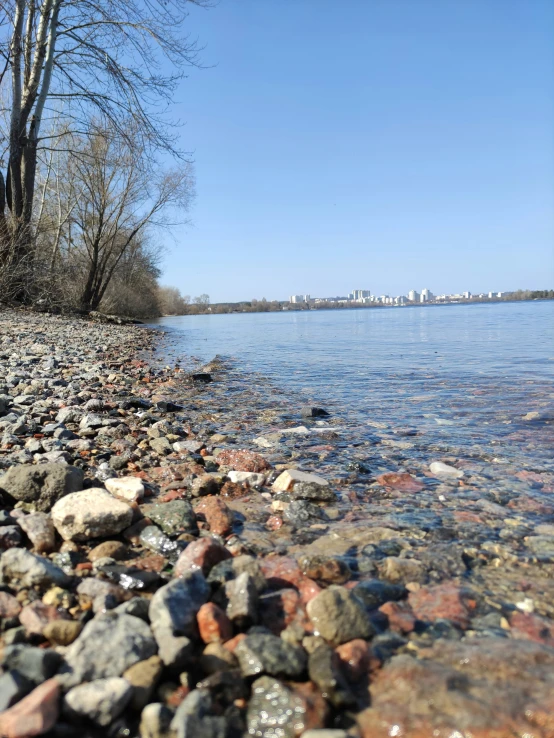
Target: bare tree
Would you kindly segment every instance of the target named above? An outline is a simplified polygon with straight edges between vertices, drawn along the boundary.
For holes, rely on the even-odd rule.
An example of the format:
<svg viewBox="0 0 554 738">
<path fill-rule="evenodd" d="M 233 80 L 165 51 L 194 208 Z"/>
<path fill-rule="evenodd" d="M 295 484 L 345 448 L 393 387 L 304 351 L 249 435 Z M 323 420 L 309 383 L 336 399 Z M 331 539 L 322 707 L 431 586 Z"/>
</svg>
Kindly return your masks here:
<svg viewBox="0 0 554 738">
<path fill-rule="evenodd" d="M 64 106 L 64 114 L 72 132 L 82 132 L 92 112 L 101 113 L 114 130 L 134 144 L 138 142 L 142 151 L 158 147 L 178 153 L 165 117 L 165 109 L 177 82 L 184 74 L 186 67 L 197 63 L 197 45 L 181 33 L 189 4 L 208 6 L 210 0 L 4 0 L 0 5 L 0 54 L 4 60 L 4 72 L 0 71 L 0 86 L 10 79 L 7 171 L 5 177 L 0 171 L 0 268 L 14 268 L 28 258 L 32 243 L 32 222 L 35 194 L 38 150 L 52 145 L 49 137 L 40 138 L 44 119 Z M 164 58 L 171 63 L 172 72 L 164 73 L 161 62 Z"/>
</svg>

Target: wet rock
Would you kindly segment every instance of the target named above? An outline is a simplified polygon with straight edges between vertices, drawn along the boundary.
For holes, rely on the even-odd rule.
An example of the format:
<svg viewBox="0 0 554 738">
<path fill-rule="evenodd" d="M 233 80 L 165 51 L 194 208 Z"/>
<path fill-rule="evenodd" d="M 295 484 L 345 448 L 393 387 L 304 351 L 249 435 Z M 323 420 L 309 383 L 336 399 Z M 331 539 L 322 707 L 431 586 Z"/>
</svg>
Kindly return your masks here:
<svg viewBox="0 0 554 738">
<path fill-rule="evenodd" d="M 321 645 L 310 654 L 308 663 L 309 677 L 319 688 L 326 699 L 336 708 L 344 708 L 354 704 L 355 700 L 341 670 L 341 661 L 337 653 L 329 645 Z"/>
<path fill-rule="evenodd" d="M 314 484 L 324 487 L 328 486 L 328 481 L 314 474 L 309 473 L 294 469 L 290 469 L 281 473 L 272 486 L 272 490 L 275 492 L 285 492 L 290 490 L 298 483 Z"/>
<path fill-rule="evenodd" d="M 332 584 L 343 584 L 351 578 L 352 573 L 348 565 L 340 559 L 331 557 L 312 555 L 305 555 L 298 558 L 298 562 L 301 570 L 304 575 L 311 579 Z"/>
<path fill-rule="evenodd" d="M 202 605 L 197 614 L 197 620 L 201 639 L 204 643 L 219 642 L 224 642 L 230 639 L 233 634 L 232 624 L 224 611 L 211 601 Z"/>
<path fill-rule="evenodd" d="M 254 487 L 263 486 L 266 474 L 243 471 L 231 471 L 226 475 L 233 484 L 242 484 L 246 482 L 249 486 Z"/>
<path fill-rule="evenodd" d="M 175 733 L 170 727 L 174 714 L 173 710 L 161 703 L 151 703 L 144 708 L 141 714 L 141 720 L 139 728 L 140 738 L 175 738 Z"/>
<path fill-rule="evenodd" d="M 106 613 L 95 618 L 86 625 L 81 634 L 66 652 L 65 659 L 76 683 L 122 675 L 129 667 L 154 655 L 157 650 L 156 642 L 147 624 L 138 618 L 126 614 Z"/>
<path fill-rule="evenodd" d="M 162 672 L 163 666 L 161 659 L 157 656 L 153 656 L 146 660 L 136 663 L 124 672 L 123 677 L 131 686 L 133 690 L 131 702 L 132 708 L 137 711 L 142 710 L 151 699 Z"/>
<path fill-rule="evenodd" d="M 74 642 L 81 632 L 84 627 L 80 621 L 59 619 L 50 621 L 43 627 L 42 632 L 43 636 L 54 645 L 67 646 Z"/>
<path fill-rule="evenodd" d="M 191 504 L 187 501 L 183 500 L 174 500 L 169 502 L 149 505 L 144 505 L 142 509 L 143 513 L 160 527 L 167 536 L 177 536 L 183 533 L 190 532 L 195 532 L 197 529 L 196 516 Z"/>
<path fill-rule="evenodd" d="M 441 462 L 432 462 L 429 468 L 430 472 L 435 476 L 439 478 L 450 478 L 455 479 L 464 477 L 464 472 L 449 465 L 445 464 Z"/>
<path fill-rule="evenodd" d="M 527 613 L 516 611 L 510 617 L 510 624 L 512 636 L 514 638 L 534 641 L 537 643 L 542 643 L 554 647 L 554 622 L 533 613 Z"/>
<path fill-rule="evenodd" d="M 228 618 L 241 628 L 253 623 L 257 622 L 257 615 L 258 593 L 255 580 L 252 576 L 245 571 L 234 579 L 225 583 L 225 594 L 228 602 L 226 611 Z"/>
<path fill-rule="evenodd" d="M 9 469 L 0 479 L 0 489 L 16 500 L 35 503 L 36 509 L 43 512 L 48 512 L 56 502 L 68 494 L 76 492 L 82 489 L 84 476 L 82 470 L 78 468 L 61 464 L 42 464 L 38 466 L 15 466 Z"/>
<path fill-rule="evenodd" d="M 233 515 L 223 500 L 218 497 L 213 497 L 205 497 L 196 505 L 195 510 L 196 514 L 207 522 L 211 532 L 220 536 L 226 536 L 231 532 L 233 520 Z"/>
<path fill-rule="evenodd" d="M 422 563 L 415 559 L 388 556 L 379 567 L 379 572 L 382 577 L 393 583 L 425 582 L 427 574 Z"/>
<path fill-rule="evenodd" d="M 290 496 L 293 500 L 307 500 L 329 502 L 336 502 L 336 493 L 328 486 L 318 484 L 311 482 L 297 482 L 289 492 Z"/>
<path fill-rule="evenodd" d="M 407 473 L 386 473 L 379 476 L 376 481 L 380 484 L 398 491 L 410 494 L 419 492 L 423 490 L 425 486 L 424 484 Z"/>
<path fill-rule="evenodd" d="M 453 583 L 446 583 L 440 585 L 425 587 L 409 594 L 408 601 L 416 617 L 423 621 L 433 622 L 438 619 L 447 619 L 463 628 L 467 628 L 469 624 L 472 610 L 475 606 L 471 592 Z"/>
<path fill-rule="evenodd" d="M 229 467 L 235 471 L 260 473 L 269 470 L 271 467 L 265 458 L 259 454 L 246 450 L 223 450 L 217 457 L 217 464 Z"/>
<path fill-rule="evenodd" d="M 87 718 L 99 726 L 106 727 L 117 717 L 121 714 L 132 697 L 132 688 L 127 680 L 117 677 L 96 680 L 76 687 L 67 692 L 63 701 L 63 713 L 71 719 Z"/>
<path fill-rule="evenodd" d="M 195 569 L 200 569 L 207 576 L 212 568 L 217 564 L 231 558 L 230 552 L 211 538 L 202 538 L 195 541 L 191 542 L 180 555 L 177 561 L 174 572 L 175 576 L 182 576 Z"/>
<path fill-rule="evenodd" d="M 247 716 L 248 735 L 269 738 L 276 735 L 280 738 L 299 738 L 307 729 L 323 727 L 326 715 L 325 701 L 307 685 L 303 690 L 290 688 L 276 679 L 268 676 L 264 676 L 254 682 L 252 686 L 252 695 L 248 705 Z"/>
<path fill-rule="evenodd" d="M 283 519 L 297 529 L 308 526 L 322 519 L 326 518 L 324 511 L 316 505 L 306 500 L 296 500 L 289 503 L 285 508 L 283 515 Z"/>
<path fill-rule="evenodd" d="M 317 407 L 307 406 L 301 407 L 301 415 L 304 417 L 324 417 L 330 415 L 327 411 L 321 408 Z"/>
<path fill-rule="evenodd" d="M 342 670 L 347 680 L 352 686 L 358 686 L 362 680 L 366 679 L 370 668 L 371 654 L 370 649 L 367 642 L 361 639 L 355 639 L 338 646 L 335 650 L 342 664 Z"/>
<path fill-rule="evenodd" d="M 60 685 L 56 679 L 49 679 L 35 689 L 28 695 L 11 708 L 0 714 L 0 734 L 6 738 L 28 738 L 46 733 L 55 725 L 58 717 L 59 709 Z"/>
<path fill-rule="evenodd" d="M 367 580 L 357 584 L 353 591 L 357 598 L 364 604 L 367 609 L 372 610 L 377 609 L 387 602 L 401 599 L 407 595 L 407 590 L 403 586 L 377 580 Z"/>
<path fill-rule="evenodd" d="M 234 652 L 238 659 L 243 677 L 265 674 L 272 676 L 294 679 L 300 678 L 305 670 L 307 663 L 306 652 L 300 647 L 292 646 L 276 636 L 267 634 L 256 633 L 249 635 L 238 644 Z"/>
<path fill-rule="evenodd" d="M 0 562 L 0 581 L 11 586 L 30 587 L 35 586 L 45 588 L 52 585 L 65 586 L 69 583 L 69 579 L 62 570 L 47 559 L 29 552 L 24 549 L 14 548 L 3 553 Z"/>
<path fill-rule="evenodd" d="M 50 515 L 46 513 L 36 513 L 20 518 L 18 521 L 19 525 L 26 534 L 33 545 L 34 549 L 39 553 L 51 553 L 55 548 L 56 541 L 55 536 L 55 530 Z"/>
<path fill-rule="evenodd" d="M 387 602 L 379 607 L 380 612 L 387 616 L 390 629 L 401 633 L 409 633 L 414 630 L 416 622 L 416 618 L 409 604 L 405 602 Z"/>
<path fill-rule="evenodd" d="M 342 587 L 333 585 L 320 593 L 307 603 L 307 612 L 317 632 L 327 641 L 333 645 L 338 645 L 356 638 L 370 638 L 373 634 L 374 630 L 362 604 L 350 591 Z"/>
<path fill-rule="evenodd" d="M 105 488 L 114 496 L 129 503 L 141 500 L 144 495 L 144 486 L 141 480 L 136 477 L 116 477 L 105 480 Z"/>
<path fill-rule="evenodd" d="M 125 503 L 115 498 L 105 490 L 100 488 L 92 488 L 79 492 L 73 493 L 64 497 L 55 504 L 52 510 L 52 518 L 55 528 L 64 540 L 86 541 L 90 539 L 106 537 L 119 533 L 130 525 L 133 515 L 132 509 Z"/>
</svg>

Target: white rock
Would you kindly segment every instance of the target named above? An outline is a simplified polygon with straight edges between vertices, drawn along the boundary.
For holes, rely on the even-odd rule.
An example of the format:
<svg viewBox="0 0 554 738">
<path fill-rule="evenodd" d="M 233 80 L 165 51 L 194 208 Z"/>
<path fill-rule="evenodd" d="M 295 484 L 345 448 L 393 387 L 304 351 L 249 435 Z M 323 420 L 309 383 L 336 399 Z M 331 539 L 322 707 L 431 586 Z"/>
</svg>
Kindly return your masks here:
<svg viewBox="0 0 554 738">
<path fill-rule="evenodd" d="M 309 429 L 304 426 L 298 426 L 298 427 L 282 429 L 278 432 L 282 434 L 296 434 L 305 435 L 310 433 Z"/>
<path fill-rule="evenodd" d="M 131 477 L 114 478 L 110 478 L 105 481 L 105 487 L 110 493 L 116 497 L 129 502 L 134 502 L 143 499 L 144 495 L 144 486 L 142 482 L 138 477 Z"/>
<path fill-rule="evenodd" d="M 263 448 L 272 448 L 277 445 L 276 443 L 262 436 L 253 439 L 253 443 Z"/>
<path fill-rule="evenodd" d="M 429 468 L 432 474 L 438 477 L 447 478 L 445 477 L 454 478 L 460 478 L 464 476 L 464 472 L 454 467 L 448 465 L 441 462 L 433 462 Z"/>
<path fill-rule="evenodd" d="M 328 486 L 328 482 L 323 478 L 313 474 L 294 469 L 284 470 L 275 481 L 272 486 L 272 490 L 276 492 L 284 492 L 292 488 L 296 482 L 304 482 L 316 484 L 323 486 Z"/>
<path fill-rule="evenodd" d="M 133 512 L 130 506 L 122 501 L 117 499 L 104 489 L 100 488 L 92 488 L 67 495 L 58 501 L 54 506 L 51 513 L 54 526 L 64 540 L 85 541 L 91 539 L 116 535 L 131 524 Z"/>
<path fill-rule="evenodd" d="M 117 677 L 112 677 L 86 683 L 73 688 L 66 694 L 63 705 L 63 711 L 70 716 L 77 716 L 86 717 L 98 725 L 107 726 L 122 713 L 132 696 L 133 692 L 131 685 L 127 680 Z"/>
<path fill-rule="evenodd" d="M 230 471 L 227 475 L 231 482 L 235 483 L 239 483 L 248 482 L 252 486 L 263 486 L 265 479 L 265 475 L 261 473 L 250 472 L 240 471 Z"/>
</svg>

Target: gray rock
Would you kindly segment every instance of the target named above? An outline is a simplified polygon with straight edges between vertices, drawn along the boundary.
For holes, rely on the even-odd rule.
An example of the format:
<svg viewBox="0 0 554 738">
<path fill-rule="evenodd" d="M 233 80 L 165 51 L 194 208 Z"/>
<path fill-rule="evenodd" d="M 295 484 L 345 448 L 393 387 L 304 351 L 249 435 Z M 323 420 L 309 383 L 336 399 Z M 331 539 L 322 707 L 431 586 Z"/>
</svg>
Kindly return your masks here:
<svg viewBox="0 0 554 738">
<path fill-rule="evenodd" d="M 121 676 L 126 669 L 138 662 L 148 658 L 157 652 L 156 642 L 148 626 L 143 620 L 130 615 L 110 613 L 96 617 L 87 624 L 78 638 L 67 650 L 65 658 L 70 672 L 69 684 L 73 684 L 116 676 Z"/>
<path fill-rule="evenodd" d="M 330 415 L 327 411 L 318 407 L 306 406 L 301 408 L 301 415 L 304 417 L 322 417 Z"/>
<path fill-rule="evenodd" d="M 133 513 L 132 508 L 126 503 L 113 497 L 109 492 L 100 488 L 93 488 L 70 494 L 58 501 L 52 510 L 52 518 L 54 525 L 64 540 L 86 541 L 95 538 L 105 537 L 118 534 L 132 523 Z"/>
<path fill-rule="evenodd" d="M 290 497 L 295 500 L 310 500 L 330 502 L 336 501 L 336 493 L 329 487 L 321 486 L 323 485 L 307 482 L 297 482 L 289 493 Z"/>
<path fill-rule="evenodd" d="M 195 532 L 197 529 L 196 517 L 191 504 L 185 500 L 173 500 L 165 503 L 146 505 L 142 507 L 143 514 L 148 517 L 154 522 L 169 536 L 176 536 L 186 532 Z"/>
<path fill-rule="evenodd" d="M 20 529 L 18 525 L 8 525 L 0 527 L 0 551 L 17 547 L 22 543 L 22 537 Z"/>
<path fill-rule="evenodd" d="M 70 580 L 62 570 L 47 559 L 20 548 L 11 548 L 3 553 L 0 560 L 0 581 L 5 584 L 9 584 L 13 586 L 28 587 L 37 586 L 43 588 L 53 585 L 63 587 L 68 585 Z"/>
<path fill-rule="evenodd" d="M 17 702 L 23 697 L 33 690 L 34 684 L 18 672 L 14 670 L 5 673 L 0 676 L 0 712 L 7 709 Z"/>
<path fill-rule="evenodd" d="M 48 512 L 56 502 L 68 494 L 76 492 L 82 489 L 84 476 L 82 470 L 75 467 L 62 464 L 42 464 L 38 466 L 30 466 L 26 465 L 12 467 L 0 479 L 0 490 L 4 491 L 14 499 L 25 502 L 34 502 L 38 511 Z"/>
<path fill-rule="evenodd" d="M 247 725 L 248 735 L 260 738 L 296 738 L 301 735 L 308 719 L 306 715 L 306 704 L 301 698 L 281 682 L 272 677 L 264 676 L 254 682 L 252 686 L 252 695 L 248 705 L 247 714 Z"/>
<path fill-rule="evenodd" d="M 5 672 L 15 671 L 34 685 L 40 684 L 53 676 L 58 670 L 62 661 L 62 657 L 57 653 L 50 649 L 43 649 L 36 647 L 20 644 L 7 646 L 3 650 L 0 659 L 0 664 Z"/>
<path fill-rule="evenodd" d="M 316 648 L 309 656 L 308 668 L 310 678 L 319 688 L 333 706 L 339 709 L 354 705 L 355 699 L 341 670 L 341 666 L 339 657 L 335 650 L 326 644 Z"/>
<path fill-rule="evenodd" d="M 39 512 L 18 519 L 19 526 L 26 534 L 37 552 L 42 553 L 48 553 L 54 550 L 55 546 L 55 530 L 50 515 L 43 512 Z"/>
<path fill-rule="evenodd" d="M 104 727 L 108 726 L 111 722 L 121 714 L 131 699 L 133 691 L 131 685 L 124 678 L 113 677 L 94 681 L 75 687 L 67 692 L 63 701 L 62 711 L 70 718 L 87 718 L 98 725 Z"/>
<path fill-rule="evenodd" d="M 161 455 L 167 455 L 172 453 L 173 449 L 171 444 L 169 440 L 165 437 L 151 439 L 149 443 L 150 447 L 157 453 Z"/>
<path fill-rule="evenodd" d="M 333 585 L 321 592 L 307 604 L 307 612 L 314 626 L 316 632 L 332 645 L 339 645 L 356 638 L 370 638 L 374 633 L 374 629 L 362 604 L 350 591 L 342 587 Z"/>
<path fill-rule="evenodd" d="M 306 500 L 294 500 L 286 507 L 283 513 L 283 519 L 292 525 L 296 528 L 300 528 L 316 522 L 326 517 L 324 512 L 317 505 Z"/>
<path fill-rule="evenodd" d="M 246 572 L 244 572 L 235 579 L 230 581 L 225 584 L 225 592 L 228 602 L 226 610 L 229 618 L 240 627 L 246 626 L 257 621 L 257 614 L 258 594 L 255 579 Z"/>
<path fill-rule="evenodd" d="M 174 714 L 172 710 L 162 703 L 151 703 L 144 708 L 141 714 L 141 719 L 139 729 L 140 738 L 175 738 L 175 734 L 170 727 Z"/>
<path fill-rule="evenodd" d="M 103 425 L 103 418 L 98 415 L 94 413 L 86 413 L 82 418 L 79 424 L 80 430 L 87 430 L 99 428 Z"/>
<path fill-rule="evenodd" d="M 307 662 L 307 657 L 304 649 L 289 644 L 276 635 L 255 633 L 249 635 L 237 645 L 234 653 L 238 659 L 243 677 L 265 674 L 272 676 L 294 679 L 301 677 L 306 668 Z"/>
<path fill-rule="evenodd" d="M 213 715 L 214 709 L 212 697 L 208 690 L 200 689 L 195 689 L 185 698 L 178 708 L 170 726 L 177 738 L 226 738 L 228 726 L 226 718 Z"/>
</svg>

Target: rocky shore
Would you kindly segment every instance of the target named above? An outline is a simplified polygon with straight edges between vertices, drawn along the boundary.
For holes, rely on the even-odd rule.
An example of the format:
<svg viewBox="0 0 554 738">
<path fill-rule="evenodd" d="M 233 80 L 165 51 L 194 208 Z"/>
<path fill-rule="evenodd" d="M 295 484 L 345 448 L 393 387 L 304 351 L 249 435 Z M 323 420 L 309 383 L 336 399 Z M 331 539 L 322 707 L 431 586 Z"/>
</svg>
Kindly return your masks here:
<svg viewBox="0 0 554 738">
<path fill-rule="evenodd" d="M 219 360 L 191 370 L 157 361 L 165 337 L 149 329 L 5 310 L 0 313 L 0 736 L 193 738 L 553 738 L 554 734 L 554 471 L 547 461 L 525 469 L 462 453 L 441 453 L 420 443 L 418 456 L 410 453 L 417 429 L 376 426 L 373 438 L 355 439 L 338 412 L 307 405 Z M 536 434 L 553 436 L 554 414 L 536 410 L 521 418 L 521 433 L 531 445 Z"/>
</svg>

